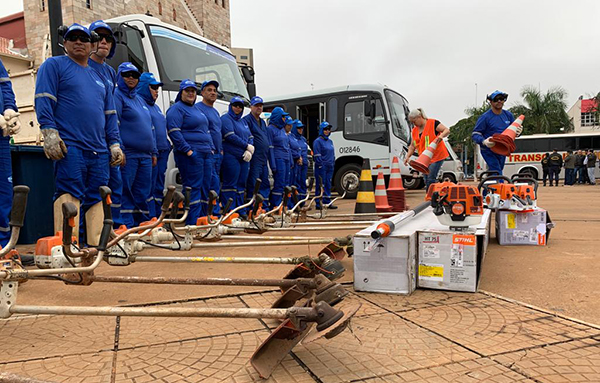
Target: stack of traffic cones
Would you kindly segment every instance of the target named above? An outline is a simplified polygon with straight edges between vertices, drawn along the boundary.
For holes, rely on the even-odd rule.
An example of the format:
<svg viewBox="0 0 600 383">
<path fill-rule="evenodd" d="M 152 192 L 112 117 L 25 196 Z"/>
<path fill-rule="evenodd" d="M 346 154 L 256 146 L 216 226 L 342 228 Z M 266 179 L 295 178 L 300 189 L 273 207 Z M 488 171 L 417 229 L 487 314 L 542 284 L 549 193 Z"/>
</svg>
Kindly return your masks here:
<svg viewBox="0 0 600 383">
<path fill-rule="evenodd" d="M 507 156 L 514 152 L 516 148 L 515 139 L 517 135 L 517 131 L 519 127 L 521 127 L 524 119 L 524 115 L 520 115 L 516 120 L 512 122 L 510 126 L 504 130 L 502 134 L 494 134 L 490 140 L 496 144 L 490 149 L 495 153 L 505 156 Z"/>
<path fill-rule="evenodd" d="M 385 182 L 383 172 L 379 171 L 375 189 L 375 200 L 376 208 L 377 212 L 391 212 L 393 207 L 389 205 L 385 186 Z"/>
<path fill-rule="evenodd" d="M 375 203 L 375 199 L 370 164 L 370 160 L 368 159 L 364 159 L 360 177 L 359 187 L 356 202 L 355 209 L 354 213 L 376 213 L 377 211 Z"/>
<path fill-rule="evenodd" d="M 388 200 L 391 206 L 393 212 L 401 212 L 407 210 L 405 190 L 403 186 L 402 177 L 400 172 L 399 161 L 397 157 L 394 157 L 393 159 L 390 176 L 389 185 L 387 192 Z"/>
</svg>

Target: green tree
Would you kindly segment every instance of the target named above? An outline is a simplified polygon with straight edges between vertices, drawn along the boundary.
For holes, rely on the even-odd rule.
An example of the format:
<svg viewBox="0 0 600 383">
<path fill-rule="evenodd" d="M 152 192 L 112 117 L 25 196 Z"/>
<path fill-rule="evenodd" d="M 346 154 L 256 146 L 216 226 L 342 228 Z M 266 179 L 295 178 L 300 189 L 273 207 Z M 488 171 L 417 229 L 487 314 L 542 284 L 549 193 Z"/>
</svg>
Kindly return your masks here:
<svg viewBox="0 0 600 383">
<path fill-rule="evenodd" d="M 515 116 L 523 114 L 525 118 L 523 125 L 523 134 L 542 134 L 565 133 L 573 130 L 573 123 L 567 114 L 567 102 L 566 104 L 567 93 L 562 87 L 552 87 L 543 95 L 538 88 L 531 86 L 524 86 L 520 94 L 524 100 L 524 104 L 518 104 L 509 109 Z"/>
<path fill-rule="evenodd" d="M 472 132 L 479 117 L 488 110 L 490 107 L 486 100 L 480 107 L 469 107 L 464 111 L 467 116 L 457 122 L 457 123 L 450 127 L 449 141 L 454 147 L 466 143 L 469 149 L 473 149 L 473 144 L 471 137 Z"/>
</svg>

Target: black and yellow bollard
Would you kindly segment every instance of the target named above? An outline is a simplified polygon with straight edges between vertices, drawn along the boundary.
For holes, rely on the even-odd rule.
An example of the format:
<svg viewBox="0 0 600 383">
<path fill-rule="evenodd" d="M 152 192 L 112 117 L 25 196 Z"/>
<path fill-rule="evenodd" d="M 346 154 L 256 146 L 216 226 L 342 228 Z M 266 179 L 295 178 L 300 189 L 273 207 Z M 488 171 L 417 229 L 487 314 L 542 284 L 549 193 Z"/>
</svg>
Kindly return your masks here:
<svg viewBox="0 0 600 383">
<path fill-rule="evenodd" d="M 354 213 L 377 213 L 372 177 L 371 173 L 370 160 L 364 158 L 361 172 L 359 186 Z"/>
</svg>

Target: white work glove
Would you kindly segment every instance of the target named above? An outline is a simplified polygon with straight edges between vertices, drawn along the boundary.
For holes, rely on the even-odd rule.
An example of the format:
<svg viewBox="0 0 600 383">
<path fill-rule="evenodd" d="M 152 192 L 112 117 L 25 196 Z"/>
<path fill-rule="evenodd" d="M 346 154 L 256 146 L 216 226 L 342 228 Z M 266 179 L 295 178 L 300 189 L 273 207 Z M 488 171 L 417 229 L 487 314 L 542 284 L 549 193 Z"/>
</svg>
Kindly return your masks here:
<svg viewBox="0 0 600 383">
<path fill-rule="evenodd" d="M 110 166 L 114 167 L 122 165 L 124 165 L 125 161 L 125 156 L 118 143 L 115 143 L 110 146 L 110 151 L 111 157 L 110 162 Z"/>
<path fill-rule="evenodd" d="M 59 160 L 64 158 L 64 156 L 67 152 L 67 148 L 63 140 L 60 138 L 59 133 L 56 129 L 48 128 L 46 129 L 41 129 L 44 139 L 44 150 L 46 157 L 52 160 Z"/>
<path fill-rule="evenodd" d="M 251 156 L 252 155 L 254 154 L 254 150 L 255 150 L 254 146 L 250 144 L 249 145 L 248 143 L 247 148 L 246 150 L 250 152 Z"/>
<path fill-rule="evenodd" d="M 488 138 L 483 141 L 483 145 L 484 145 L 489 148 L 493 148 L 491 147 L 495 146 L 495 143 L 490 140 L 490 138 Z"/>
<path fill-rule="evenodd" d="M 8 129 L 7 130 L 8 135 L 15 135 L 19 133 L 21 129 L 21 123 L 19 119 L 20 113 L 17 112 L 11 109 L 6 109 L 4 112 L 4 120 L 6 121 Z"/>
<path fill-rule="evenodd" d="M 5 137 L 9 135 L 8 124 L 6 120 L 0 116 L 0 128 L 2 132 L 2 136 L 4 136 Z"/>
<path fill-rule="evenodd" d="M 516 128 L 516 132 L 517 136 L 520 136 L 523 130 L 523 127 L 521 126 L 517 126 Z"/>
<path fill-rule="evenodd" d="M 242 157 L 245 162 L 250 162 L 252 157 L 252 153 L 250 151 L 246 150 L 243 155 Z"/>
</svg>

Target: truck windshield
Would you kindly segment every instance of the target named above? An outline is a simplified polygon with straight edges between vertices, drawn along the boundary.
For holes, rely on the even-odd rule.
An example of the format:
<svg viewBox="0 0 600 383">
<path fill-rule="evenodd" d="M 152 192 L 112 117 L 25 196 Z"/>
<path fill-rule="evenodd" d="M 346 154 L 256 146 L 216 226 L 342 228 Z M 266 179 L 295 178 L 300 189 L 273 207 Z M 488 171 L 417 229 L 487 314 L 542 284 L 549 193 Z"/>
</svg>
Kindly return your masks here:
<svg viewBox="0 0 600 383">
<path fill-rule="evenodd" d="M 199 83 L 209 80 L 215 80 L 219 82 L 219 91 L 225 94 L 228 99 L 236 95 L 249 99 L 247 90 L 241 76 L 234 56 L 214 46 L 175 31 L 159 26 L 150 26 L 150 32 L 153 37 L 160 56 L 159 64 L 161 68 L 161 74 L 167 77 L 163 81 L 177 82 L 188 78 Z"/>
<path fill-rule="evenodd" d="M 406 100 L 398 94 L 389 90 L 385 90 L 386 97 L 391 116 L 393 134 L 408 144 L 410 141 L 410 129 L 408 123 L 408 106 Z"/>
</svg>

